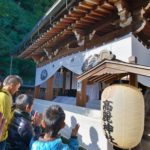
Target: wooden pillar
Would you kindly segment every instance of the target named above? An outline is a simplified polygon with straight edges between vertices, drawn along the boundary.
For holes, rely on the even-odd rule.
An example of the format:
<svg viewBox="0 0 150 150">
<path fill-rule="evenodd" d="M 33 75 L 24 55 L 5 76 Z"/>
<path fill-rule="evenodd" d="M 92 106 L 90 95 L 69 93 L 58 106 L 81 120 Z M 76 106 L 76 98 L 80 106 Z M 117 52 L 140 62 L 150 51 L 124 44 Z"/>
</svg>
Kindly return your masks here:
<svg viewBox="0 0 150 150">
<path fill-rule="evenodd" d="M 86 105 L 87 98 L 86 94 L 87 80 L 86 78 L 85 80 L 83 80 L 80 84 L 82 85 L 78 85 L 82 87 L 79 87 L 79 91 L 77 88 L 77 95 L 76 98 L 77 96 L 76 105 L 79 106 L 85 107 Z"/>
<path fill-rule="evenodd" d="M 59 88 L 57 86 L 55 89 L 55 96 L 56 98 L 59 94 Z"/>
<path fill-rule="evenodd" d="M 132 85 L 136 87 L 138 87 L 137 76 L 136 74 L 130 74 L 130 78 L 129 81 L 130 85 Z"/>
<path fill-rule="evenodd" d="M 129 84 L 134 86 L 137 87 L 138 87 L 137 75 L 132 73 L 128 76 L 130 76 L 129 83 Z M 129 63 L 136 64 L 137 62 L 137 57 L 133 56 L 130 56 L 129 59 Z"/>
<path fill-rule="evenodd" d="M 53 98 L 53 84 L 54 76 L 53 76 L 49 78 L 47 82 L 47 87 L 45 93 L 45 99 L 48 100 L 52 100 Z"/>
<path fill-rule="evenodd" d="M 62 92 L 64 96 L 65 91 L 66 79 L 66 70 L 64 70 L 63 73 L 63 83 Z"/>
<path fill-rule="evenodd" d="M 34 94 L 34 98 L 40 98 L 40 85 L 39 85 L 35 87 Z"/>
<path fill-rule="evenodd" d="M 73 74 L 70 70 L 70 91 L 72 88 L 72 78 Z"/>
</svg>

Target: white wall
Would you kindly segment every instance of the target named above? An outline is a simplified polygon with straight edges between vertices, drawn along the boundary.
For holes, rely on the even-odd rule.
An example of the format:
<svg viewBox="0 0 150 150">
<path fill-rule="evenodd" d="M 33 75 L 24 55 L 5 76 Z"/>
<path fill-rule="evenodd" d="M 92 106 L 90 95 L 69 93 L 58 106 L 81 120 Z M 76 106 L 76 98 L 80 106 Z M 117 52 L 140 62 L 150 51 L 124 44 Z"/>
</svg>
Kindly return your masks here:
<svg viewBox="0 0 150 150">
<path fill-rule="evenodd" d="M 132 43 L 132 38 L 131 34 L 128 34 L 128 35 L 121 37 L 123 38 L 116 39 L 113 41 L 112 41 L 109 43 L 103 46 L 99 47 L 101 50 L 105 49 L 110 51 L 114 54 L 115 54 L 117 59 L 127 62 L 128 62 L 128 58 L 132 55 L 132 45 L 131 41 Z"/>
<path fill-rule="evenodd" d="M 137 57 L 137 63 L 142 65 L 149 66 L 150 66 L 150 49 L 148 49 L 141 43 L 132 35 L 132 55 Z M 138 81 L 145 85 L 146 86 L 150 87 L 150 79 L 149 77 L 139 76 L 138 77 Z"/>
<path fill-rule="evenodd" d="M 66 126 L 62 131 L 62 135 L 68 138 L 70 137 L 71 129 L 77 123 L 81 124 L 80 125 L 79 132 L 78 138 L 79 136 L 80 145 L 88 150 L 113 150 L 112 146 L 108 143 L 103 133 L 102 127 L 101 124 L 100 110 L 93 110 L 91 109 L 74 106 L 47 101 L 43 100 L 36 99 L 34 102 L 34 106 L 33 109 L 36 110 L 40 112 L 44 112 L 47 107 L 53 104 L 57 104 L 61 106 L 64 110 L 66 114 L 66 120 L 65 118 Z"/>
</svg>

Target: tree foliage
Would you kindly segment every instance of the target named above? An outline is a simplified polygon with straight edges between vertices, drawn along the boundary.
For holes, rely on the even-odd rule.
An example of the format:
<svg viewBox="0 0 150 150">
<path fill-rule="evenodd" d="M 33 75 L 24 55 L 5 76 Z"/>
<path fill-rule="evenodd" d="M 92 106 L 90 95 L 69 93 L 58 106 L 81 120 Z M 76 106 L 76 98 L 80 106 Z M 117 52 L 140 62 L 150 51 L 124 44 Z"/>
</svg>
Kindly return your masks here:
<svg viewBox="0 0 150 150">
<path fill-rule="evenodd" d="M 10 67 L 11 59 L 10 54 L 15 48 L 22 40 L 27 33 L 30 32 L 33 27 L 36 23 L 44 14 L 48 9 L 55 1 L 56 0 L 0 0 L 0 78 L 3 78 L 9 74 L 10 74 Z M 15 58 L 13 58 L 12 65 L 12 69 L 11 73 L 20 75 L 26 81 L 32 82 L 34 81 L 35 73 L 35 64 L 30 60 L 24 61 L 26 60 L 22 60 Z"/>
</svg>

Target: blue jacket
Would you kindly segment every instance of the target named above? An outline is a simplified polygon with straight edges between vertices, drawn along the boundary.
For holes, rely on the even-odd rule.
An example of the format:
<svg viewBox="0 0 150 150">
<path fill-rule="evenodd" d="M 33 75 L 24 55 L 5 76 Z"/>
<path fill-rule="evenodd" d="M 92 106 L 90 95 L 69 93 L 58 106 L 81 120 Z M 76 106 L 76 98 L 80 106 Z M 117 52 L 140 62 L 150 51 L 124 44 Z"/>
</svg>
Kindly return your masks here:
<svg viewBox="0 0 150 150">
<path fill-rule="evenodd" d="M 31 146 L 30 150 L 78 150 L 79 146 L 79 144 L 77 138 L 70 138 L 68 144 L 66 144 L 62 143 L 62 142 L 61 138 L 58 138 L 52 141 L 41 141 L 39 140 L 35 141 L 31 141 Z"/>
</svg>

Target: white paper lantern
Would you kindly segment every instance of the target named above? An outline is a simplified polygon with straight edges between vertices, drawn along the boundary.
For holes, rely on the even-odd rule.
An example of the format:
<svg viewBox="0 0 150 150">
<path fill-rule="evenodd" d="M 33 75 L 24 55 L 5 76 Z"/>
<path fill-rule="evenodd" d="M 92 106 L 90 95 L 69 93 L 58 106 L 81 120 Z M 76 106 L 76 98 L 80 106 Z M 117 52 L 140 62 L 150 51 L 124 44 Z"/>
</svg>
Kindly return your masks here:
<svg viewBox="0 0 150 150">
<path fill-rule="evenodd" d="M 142 94 L 139 89 L 129 85 L 120 84 L 116 84 L 108 87 L 103 91 L 102 96 L 102 103 L 101 107 L 102 117 L 102 123 L 106 138 L 114 145 L 121 148 L 127 149 L 132 148 L 139 144 L 139 141 L 140 143 L 144 128 L 144 99 Z"/>
</svg>

